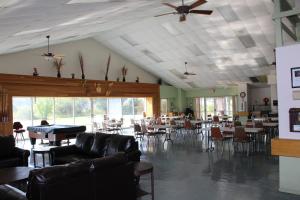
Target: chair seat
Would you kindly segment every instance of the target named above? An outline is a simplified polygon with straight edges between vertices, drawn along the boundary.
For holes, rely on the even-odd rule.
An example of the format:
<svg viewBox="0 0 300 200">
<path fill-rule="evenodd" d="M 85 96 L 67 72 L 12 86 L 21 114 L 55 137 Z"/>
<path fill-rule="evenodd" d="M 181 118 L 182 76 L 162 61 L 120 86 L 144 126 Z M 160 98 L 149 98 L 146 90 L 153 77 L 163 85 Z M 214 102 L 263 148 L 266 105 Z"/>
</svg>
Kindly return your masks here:
<svg viewBox="0 0 300 200">
<path fill-rule="evenodd" d="M 19 130 L 14 130 L 15 133 L 22 133 L 26 131 L 23 129 L 17 129 Z"/>
</svg>

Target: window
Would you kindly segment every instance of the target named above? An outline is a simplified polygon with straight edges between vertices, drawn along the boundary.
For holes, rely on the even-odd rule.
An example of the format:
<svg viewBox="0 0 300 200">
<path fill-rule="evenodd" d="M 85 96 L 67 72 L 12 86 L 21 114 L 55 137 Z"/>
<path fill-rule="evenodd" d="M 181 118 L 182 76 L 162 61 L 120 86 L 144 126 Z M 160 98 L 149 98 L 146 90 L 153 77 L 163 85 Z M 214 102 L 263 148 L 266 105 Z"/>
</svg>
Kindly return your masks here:
<svg viewBox="0 0 300 200">
<path fill-rule="evenodd" d="M 90 126 L 92 125 L 91 120 L 91 99 L 89 98 L 75 98 L 74 114 L 75 118 L 75 125 L 84 125 L 86 126 L 88 131 L 90 131 L 92 127 Z"/>
<path fill-rule="evenodd" d="M 29 97 L 14 97 L 13 100 L 13 120 L 14 122 L 18 121 L 22 124 L 24 129 L 26 130 L 27 128 L 27 126 L 32 126 L 33 122 L 32 121 L 32 99 Z M 28 138 L 28 134 L 25 134 L 28 132 L 25 132 L 24 137 L 27 138 Z"/>
<path fill-rule="evenodd" d="M 146 98 L 107 98 L 69 97 L 13 97 L 13 121 L 20 121 L 27 130 L 27 126 L 40 125 L 41 120 L 46 120 L 51 124 L 81 125 L 85 125 L 87 127 L 87 131 L 91 131 L 93 122 L 97 122 L 99 125 L 103 121 L 104 115 L 108 115 L 109 119 L 114 119 L 119 120 L 123 118 L 125 127 L 130 125 L 130 119 L 141 119 L 146 109 Z"/>
<path fill-rule="evenodd" d="M 74 105 L 74 100 L 75 99 L 66 97 L 64 98 L 55 98 L 55 123 L 58 124 L 69 124 L 73 125 L 74 123 L 74 115 L 73 111 Z"/>
<path fill-rule="evenodd" d="M 93 122 L 95 122 L 99 123 L 103 121 L 104 117 L 104 115 L 107 115 L 108 113 L 108 99 L 106 98 L 93 98 Z"/>
<path fill-rule="evenodd" d="M 161 114 L 166 115 L 168 112 L 168 106 L 167 103 L 168 105 L 168 100 L 166 99 L 161 99 Z"/>
<path fill-rule="evenodd" d="M 210 116 L 219 115 L 225 115 L 232 116 L 233 114 L 233 97 L 204 97 L 202 98 L 197 98 L 195 99 L 196 109 L 196 114 L 197 118 L 202 117 L 202 119 L 207 119 L 207 115 L 212 115 Z"/>
<path fill-rule="evenodd" d="M 53 98 L 45 97 L 39 97 L 35 98 L 31 98 L 33 99 L 33 125 L 40 125 L 42 119 L 43 120 L 48 120 L 46 121 L 50 124 L 54 124 L 54 100 Z"/>
</svg>

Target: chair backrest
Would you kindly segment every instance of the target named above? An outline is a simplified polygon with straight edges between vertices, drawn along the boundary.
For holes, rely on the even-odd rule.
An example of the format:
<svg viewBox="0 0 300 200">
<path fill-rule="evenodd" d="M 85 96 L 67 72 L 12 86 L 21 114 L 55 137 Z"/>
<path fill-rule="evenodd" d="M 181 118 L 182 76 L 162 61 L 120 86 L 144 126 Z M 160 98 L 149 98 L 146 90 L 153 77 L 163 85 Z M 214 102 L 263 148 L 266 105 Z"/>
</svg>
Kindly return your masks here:
<svg viewBox="0 0 300 200">
<path fill-rule="evenodd" d="M 136 133 L 143 132 L 141 130 L 141 126 L 138 124 L 134 124 L 134 132 Z"/>
<path fill-rule="evenodd" d="M 220 121 L 218 116 L 213 116 L 213 122 L 218 123 L 220 122 L 218 121 Z"/>
<path fill-rule="evenodd" d="M 248 138 L 248 136 L 245 131 L 244 127 L 240 126 L 241 127 L 235 127 L 234 138 L 234 140 L 241 141 L 243 141 Z"/>
<path fill-rule="evenodd" d="M 14 122 L 13 125 L 13 129 L 17 129 L 16 130 L 23 128 L 23 125 L 19 122 Z"/>
<path fill-rule="evenodd" d="M 48 125 L 50 124 L 46 121 L 48 120 L 41 120 L 41 123 L 39 124 L 44 125 Z"/>
<path fill-rule="evenodd" d="M 170 125 L 176 125 L 176 124 L 175 120 L 171 119 L 173 120 L 170 120 Z"/>
<path fill-rule="evenodd" d="M 257 128 L 263 128 L 263 123 L 259 121 L 260 122 L 255 122 L 254 127 Z"/>
<path fill-rule="evenodd" d="M 237 126 L 241 126 L 241 122 L 239 121 L 234 121 L 234 126 L 236 127 Z"/>
<path fill-rule="evenodd" d="M 143 133 L 147 133 L 148 131 L 148 130 L 145 124 L 142 124 L 141 127 L 141 132 Z"/>
<path fill-rule="evenodd" d="M 191 129 L 192 127 L 192 125 L 190 121 L 189 120 L 185 120 L 184 123 L 184 128 L 187 129 Z"/>
<path fill-rule="evenodd" d="M 222 135 L 219 127 L 211 127 L 211 137 L 214 139 L 221 139 L 224 137 Z"/>
</svg>

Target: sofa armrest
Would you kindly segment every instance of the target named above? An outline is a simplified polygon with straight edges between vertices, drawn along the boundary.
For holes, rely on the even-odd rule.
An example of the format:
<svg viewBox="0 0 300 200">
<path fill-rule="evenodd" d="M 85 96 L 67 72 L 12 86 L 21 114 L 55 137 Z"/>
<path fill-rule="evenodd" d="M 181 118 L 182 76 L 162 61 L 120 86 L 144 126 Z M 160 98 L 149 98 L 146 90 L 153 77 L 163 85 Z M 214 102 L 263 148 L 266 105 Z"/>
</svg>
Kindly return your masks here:
<svg viewBox="0 0 300 200">
<path fill-rule="evenodd" d="M 126 152 L 127 157 L 129 161 L 135 162 L 139 162 L 140 161 L 141 151 L 137 150 L 134 151 Z"/>
<path fill-rule="evenodd" d="M 30 151 L 16 147 L 14 149 L 13 155 L 20 158 L 22 162 L 21 165 L 26 166 L 28 166 L 28 158 L 30 154 Z"/>
<path fill-rule="evenodd" d="M 10 200 L 27 200 L 25 193 L 9 185 L 0 185 L 0 195 L 1 199 Z"/>
</svg>

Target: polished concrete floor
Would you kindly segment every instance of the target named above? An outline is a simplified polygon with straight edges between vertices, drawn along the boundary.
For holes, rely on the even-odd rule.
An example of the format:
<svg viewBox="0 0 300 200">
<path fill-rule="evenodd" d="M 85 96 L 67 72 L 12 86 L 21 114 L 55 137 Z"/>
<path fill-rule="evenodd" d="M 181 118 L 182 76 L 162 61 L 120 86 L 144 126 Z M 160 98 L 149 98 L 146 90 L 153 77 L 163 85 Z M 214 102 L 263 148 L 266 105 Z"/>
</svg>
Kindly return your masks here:
<svg viewBox="0 0 300 200">
<path fill-rule="evenodd" d="M 277 157 L 273 157 L 267 152 L 254 153 L 248 157 L 245 153 L 234 153 L 232 149 L 228 149 L 210 152 L 206 152 L 206 137 L 198 136 L 192 136 L 184 138 L 179 137 L 172 142 L 167 142 L 163 143 L 163 140 L 145 139 L 140 142 L 140 149 L 142 152 L 142 160 L 150 161 L 154 166 L 155 188 L 155 200 L 249 200 L 300 200 L 300 196 L 283 193 L 278 192 L 279 174 L 279 162 Z M 150 190 L 150 176 L 146 175 L 141 178 L 141 187 L 146 190 Z M 30 149 L 29 141 L 25 143 L 21 142 L 17 145 Z M 145 196 L 140 199 L 145 200 L 151 199 L 151 196 Z"/>
<path fill-rule="evenodd" d="M 165 143 L 152 141 L 148 143 L 147 141 L 142 142 L 141 147 L 143 151 L 143 155 L 142 159 L 152 162 L 154 166 L 155 186 L 155 200 L 249 200 L 292 200 L 300 199 L 300 196 L 283 193 L 278 192 L 279 174 L 279 162 L 277 157 L 273 157 L 264 152 L 254 153 L 248 157 L 246 154 L 226 150 L 222 153 L 220 149 L 217 154 L 216 150 L 212 152 L 205 152 L 205 142 L 202 143 L 201 137 L 193 137 L 191 138 L 175 140 L 173 144 L 171 142 Z M 149 189 L 149 184 L 150 178 L 144 177 L 141 181 L 142 188 Z M 150 199 L 150 197 L 144 196 L 142 200 Z"/>
</svg>

